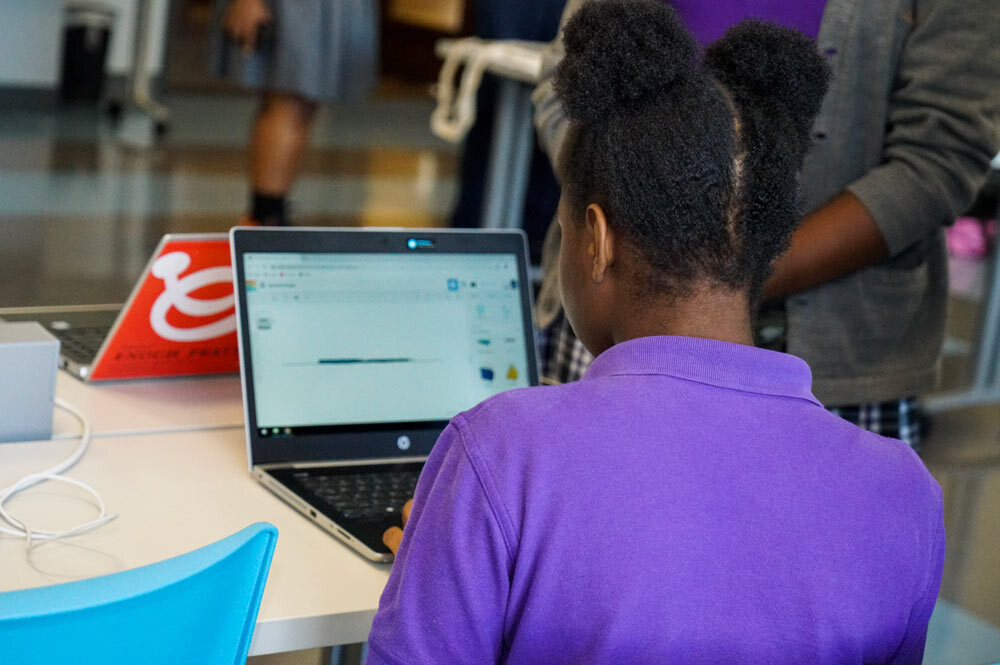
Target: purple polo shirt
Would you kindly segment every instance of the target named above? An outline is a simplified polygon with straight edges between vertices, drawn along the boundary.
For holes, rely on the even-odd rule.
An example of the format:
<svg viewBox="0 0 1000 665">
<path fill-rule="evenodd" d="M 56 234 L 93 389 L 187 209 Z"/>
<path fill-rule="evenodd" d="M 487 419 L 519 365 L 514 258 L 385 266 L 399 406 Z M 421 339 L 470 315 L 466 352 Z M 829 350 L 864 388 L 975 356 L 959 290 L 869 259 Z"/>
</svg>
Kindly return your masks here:
<svg viewBox="0 0 1000 665">
<path fill-rule="evenodd" d="M 727 0 L 723 2 L 714 2 L 703 0 L 668 0 L 676 9 L 698 42 L 704 45 L 716 40 L 730 27 L 747 18 L 755 18 L 773 22 L 786 27 L 796 29 L 813 38 L 817 38 L 826 0 Z"/>
<path fill-rule="evenodd" d="M 414 510 L 371 630 L 369 663 L 397 665 L 651 663 L 808 663 L 812 664 L 919 663 L 940 580 L 945 550 L 941 489 L 906 445 L 863 431 L 827 412 L 810 393 L 810 370 L 798 357 L 718 341 L 677 337 L 649 337 L 618 344 L 597 358 L 583 380 L 572 384 L 512 391 L 495 397 L 454 419 L 438 441 L 417 486 Z"/>
</svg>

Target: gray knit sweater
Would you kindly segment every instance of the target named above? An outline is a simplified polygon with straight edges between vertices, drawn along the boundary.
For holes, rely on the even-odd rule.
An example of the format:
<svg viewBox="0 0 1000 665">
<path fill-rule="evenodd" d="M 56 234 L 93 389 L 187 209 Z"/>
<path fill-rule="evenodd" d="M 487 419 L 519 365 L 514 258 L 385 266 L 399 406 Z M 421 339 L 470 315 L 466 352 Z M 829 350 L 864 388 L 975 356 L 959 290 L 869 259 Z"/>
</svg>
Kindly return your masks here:
<svg viewBox="0 0 1000 665">
<path fill-rule="evenodd" d="M 817 42 L 833 69 L 832 85 L 814 125 L 814 144 L 803 164 L 802 181 L 806 212 L 817 208 L 845 189 L 856 195 L 873 216 L 891 252 L 888 261 L 788 298 L 788 351 L 806 360 L 814 372 L 814 394 L 828 406 L 888 400 L 922 394 L 934 388 L 946 314 L 947 270 L 942 228 L 969 205 L 984 179 L 991 158 L 1000 148 L 1000 4 L 995 0 L 828 0 Z M 564 51 L 558 39 L 547 49 L 545 75 L 534 95 L 536 124 L 543 144 L 555 163 L 568 125 L 551 84 L 551 72 Z M 554 224 L 547 239 L 545 263 L 546 276 L 538 304 L 539 325 L 548 325 L 560 311 L 557 271 L 558 225 Z M 563 21 L 586 0 L 569 0 Z"/>
</svg>

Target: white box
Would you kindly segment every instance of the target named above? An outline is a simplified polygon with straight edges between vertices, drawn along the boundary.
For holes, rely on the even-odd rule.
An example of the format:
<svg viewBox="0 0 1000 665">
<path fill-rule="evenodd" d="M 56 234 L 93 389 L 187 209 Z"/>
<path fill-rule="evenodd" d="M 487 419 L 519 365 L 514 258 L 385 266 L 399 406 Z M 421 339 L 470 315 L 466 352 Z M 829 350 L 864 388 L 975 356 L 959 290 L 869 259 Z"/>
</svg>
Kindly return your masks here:
<svg viewBox="0 0 1000 665">
<path fill-rule="evenodd" d="M 0 323 L 0 442 L 42 440 L 51 439 L 56 378 L 59 362 L 59 341 L 36 322 Z"/>
</svg>

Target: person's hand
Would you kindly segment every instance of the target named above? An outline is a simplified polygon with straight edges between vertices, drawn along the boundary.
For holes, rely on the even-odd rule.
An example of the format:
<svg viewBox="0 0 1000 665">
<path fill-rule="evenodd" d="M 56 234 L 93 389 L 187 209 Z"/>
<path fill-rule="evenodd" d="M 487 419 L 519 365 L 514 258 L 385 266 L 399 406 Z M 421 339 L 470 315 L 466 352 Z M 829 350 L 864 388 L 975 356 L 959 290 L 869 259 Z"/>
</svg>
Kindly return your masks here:
<svg viewBox="0 0 1000 665">
<path fill-rule="evenodd" d="M 232 0 L 228 5 L 223 20 L 223 25 L 227 33 L 241 48 L 244 54 L 249 54 L 256 50 L 258 42 L 259 31 L 264 26 L 273 22 L 273 15 L 264 0 Z"/>
<path fill-rule="evenodd" d="M 383 543 L 391 550 L 394 555 L 397 554 L 403 535 L 403 529 L 396 527 L 391 527 L 383 533 Z M 407 501 L 402 510 L 402 520 L 404 528 L 409 518 L 412 509 L 413 499 Z"/>
</svg>

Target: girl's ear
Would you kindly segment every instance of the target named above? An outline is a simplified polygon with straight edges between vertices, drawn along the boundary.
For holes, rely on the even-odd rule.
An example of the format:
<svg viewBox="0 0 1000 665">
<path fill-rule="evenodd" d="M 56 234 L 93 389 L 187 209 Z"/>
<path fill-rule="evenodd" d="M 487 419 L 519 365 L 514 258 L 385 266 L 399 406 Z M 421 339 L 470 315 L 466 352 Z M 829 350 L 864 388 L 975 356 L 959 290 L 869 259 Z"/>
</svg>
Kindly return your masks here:
<svg viewBox="0 0 1000 665">
<path fill-rule="evenodd" d="M 585 228 L 588 253 L 592 260 L 592 277 L 595 283 L 602 283 L 614 260 L 614 252 L 615 246 L 614 235 L 608 224 L 606 216 L 601 206 L 595 203 L 588 206 L 586 212 L 586 221 Z"/>
</svg>

